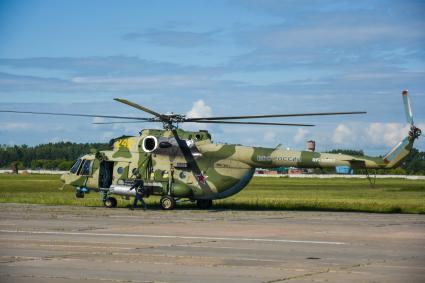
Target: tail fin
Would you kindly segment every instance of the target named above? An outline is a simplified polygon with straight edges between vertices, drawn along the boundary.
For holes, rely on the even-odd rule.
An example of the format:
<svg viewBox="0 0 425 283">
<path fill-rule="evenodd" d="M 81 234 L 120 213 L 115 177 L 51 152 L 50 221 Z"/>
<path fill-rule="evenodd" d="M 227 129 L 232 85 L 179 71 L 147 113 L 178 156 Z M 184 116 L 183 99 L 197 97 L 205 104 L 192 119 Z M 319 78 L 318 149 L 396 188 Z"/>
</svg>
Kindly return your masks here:
<svg viewBox="0 0 425 283">
<path fill-rule="evenodd" d="M 386 164 L 385 168 L 392 168 L 398 166 L 410 152 L 413 146 L 413 140 L 410 139 L 410 137 L 406 137 L 395 146 L 389 153 L 385 155 L 384 160 Z"/>
<path fill-rule="evenodd" d="M 402 92 L 404 106 L 406 117 L 407 122 L 410 124 L 410 128 L 409 135 L 396 145 L 389 153 L 385 155 L 384 160 L 386 164 L 385 168 L 392 168 L 397 166 L 401 164 L 401 163 L 410 152 L 413 146 L 414 141 L 421 135 L 421 130 L 414 125 L 413 118 L 410 101 L 407 89 Z"/>
</svg>

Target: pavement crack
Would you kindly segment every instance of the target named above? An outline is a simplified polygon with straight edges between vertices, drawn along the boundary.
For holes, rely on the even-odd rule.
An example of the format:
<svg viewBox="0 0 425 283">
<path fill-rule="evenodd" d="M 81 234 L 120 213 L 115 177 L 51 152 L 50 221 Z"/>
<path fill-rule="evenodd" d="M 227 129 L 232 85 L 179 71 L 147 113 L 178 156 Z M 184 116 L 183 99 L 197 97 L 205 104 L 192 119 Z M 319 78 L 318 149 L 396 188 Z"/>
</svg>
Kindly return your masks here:
<svg viewBox="0 0 425 283">
<path fill-rule="evenodd" d="M 12 256 L 10 259 L 2 261 L 0 261 L 0 264 L 5 264 L 21 262 L 27 262 L 41 260 L 39 261 L 47 260 L 51 260 L 55 258 L 56 256 L 35 257 L 16 256 Z"/>
<path fill-rule="evenodd" d="M 158 246 L 154 246 L 136 247 L 135 250 L 153 249 L 158 248 L 170 248 L 186 246 L 199 245 L 199 244 L 212 243 L 217 242 L 217 240 L 204 240 L 202 241 L 195 241 L 187 243 L 181 244 L 178 243 L 174 244 Z"/>
<path fill-rule="evenodd" d="M 95 227 L 85 227 L 83 228 L 79 228 L 75 230 L 71 230 L 74 231 L 80 232 L 89 231 L 94 231 L 105 230 L 105 228 Z"/>
<path fill-rule="evenodd" d="M 332 270 L 329 267 L 328 269 L 315 272 L 312 272 L 293 276 L 276 279 L 267 281 L 263 281 L 263 283 L 273 283 L 287 281 L 295 279 L 299 279 L 308 277 L 322 274 L 327 273 L 328 273 Z M 369 261 L 365 263 L 363 263 L 357 264 L 344 267 L 340 267 L 333 271 L 338 271 L 351 270 L 356 268 L 363 267 L 373 264 L 373 262 Z"/>
<path fill-rule="evenodd" d="M 173 244 L 168 246 L 171 247 L 180 247 L 184 245 L 186 246 L 199 245 L 199 244 L 214 243 L 218 241 L 216 240 L 205 240 L 201 241 L 195 241 L 183 244 Z"/>
<path fill-rule="evenodd" d="M 263 283 L 273 283 L 286 281 L 295 279 L 299 279 L 307 277 L 316 275 L 330 272 L 330 269 L 328 269 L 324 270 L 315 272 L 307 273 L 304 274 L 287 277 L 271 280 L 267 281 L 263 281 Z"/>
</svg>

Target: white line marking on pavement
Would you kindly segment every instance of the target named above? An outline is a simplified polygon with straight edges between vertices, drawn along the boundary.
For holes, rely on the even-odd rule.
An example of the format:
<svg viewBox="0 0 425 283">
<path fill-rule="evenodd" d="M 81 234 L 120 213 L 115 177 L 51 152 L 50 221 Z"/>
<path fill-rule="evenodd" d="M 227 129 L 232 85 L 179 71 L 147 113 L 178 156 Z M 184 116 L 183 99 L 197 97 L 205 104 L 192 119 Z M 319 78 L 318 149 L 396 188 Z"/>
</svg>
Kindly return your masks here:
<svg viewBox="0 0 425 283">
<path fill-rule="evenodd" d="M 337 245 L 344 245 L 347 244 L 343 242 L 323 241 L 296 240 L 284 239 L 279 239 L 257 238 L 247 238 L 225 237 L 218 237 L 196 236 L 172 235 L 160 235 L 138 234 L 132 234 L 110 233 L 100 233 L 78 232 L 70 232 L 48 231 L 30 231 L 8 230 L 0 230 L 0 233 L 11 233 L 34 234 L 61 235 L 72 235 L 91 236 L 124 237 L 147 238 L 154 238 L 177 239 L 193 239 L 208 240 L 231 241 L 244 241 L 263 242 L 286 243 L 297 243 L 314 244 Z"/>
<path fill-rule="evenodd" d="M 54 244 L 42 244 L 38 246 L 45 247 L 55 247 L 74 248 L 83 248 L 106 249 L 102 246 L 97 246 L 79 245 L 72 245 Z M 112 246 L 108 246 L 108 249 L 113 249 L 128 250 L 132 250 L 135 248 L 118 247 Z"/>
<path fill-rule="evenodd" d="M 237 247 L 221 246 L 213 246 L 195 245 L 184 244 L 180 245 L 172 245 L 175 247 L 183 247 L 200 248 L 218 249 L 225 249 L 242 250 L 258 250 L 255 248 Z"/>
</svg>

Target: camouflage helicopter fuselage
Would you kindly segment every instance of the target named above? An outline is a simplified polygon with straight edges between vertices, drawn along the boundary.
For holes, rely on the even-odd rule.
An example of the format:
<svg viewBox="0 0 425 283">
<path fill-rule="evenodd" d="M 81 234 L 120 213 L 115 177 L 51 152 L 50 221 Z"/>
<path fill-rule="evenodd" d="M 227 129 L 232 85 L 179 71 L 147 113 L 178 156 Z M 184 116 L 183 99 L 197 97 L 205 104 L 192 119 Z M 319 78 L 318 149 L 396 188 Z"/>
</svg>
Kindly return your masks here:
<svg viewBox="0 0 425 283">
<path fill-rule="evenodd" d="M 122 187 L 130 184 L 136 173 L 140 173 L 150 194 L 163 196 L 169 195 L 176 199 L 185 198 L 193 200 L 208 200 L 224 198 L 236 194 L 246 186 L 252 178 L 256 168 L 273 168 L 281 166 L 307 168 L 333 168 L 337 166 L 348 166 L 352 168 L 378 169 L 383 168 L 391 168 L 399 165 L 411 150 L 415 138 L 409 135 L 383 158 L 302 151 L 286 150 L 279 148 L 252 147 L 248 146 L 212 143 L 210 134 L 206 131 L 190 132 L 179 129 L 169 130 L 160 130 L 149 129 L 141 131 L 140 136 L 116 138 L 113 143 L 113 150 L 101 151 L 82 156 L 70 172 L 63 175 L 62 180 L 68 185 L 88 190 L 105 191 L 112 194 L 130 195 L 135 193 L 122 192 Z M 110 185 L 110 189 L 105 188 Z"/>
</svg>

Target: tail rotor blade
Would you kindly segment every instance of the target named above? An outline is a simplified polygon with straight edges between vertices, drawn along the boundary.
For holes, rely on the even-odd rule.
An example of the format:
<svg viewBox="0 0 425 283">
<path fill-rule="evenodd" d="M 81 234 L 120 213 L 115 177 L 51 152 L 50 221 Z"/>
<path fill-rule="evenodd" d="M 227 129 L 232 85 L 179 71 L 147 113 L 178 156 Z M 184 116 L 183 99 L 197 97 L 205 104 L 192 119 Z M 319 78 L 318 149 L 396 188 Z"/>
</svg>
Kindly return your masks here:
<svg viewBox="0 0 425 283">
<path fill-rule="evenodd" d="M 407 122 L 411 125 L 413 125 L 413 116 L 411 108 L 410 100 L 409 97 L 408 92 L 407 90 L 403 90 L 402 94 L 404 106 L 406 117 Z"/>
</svg>

